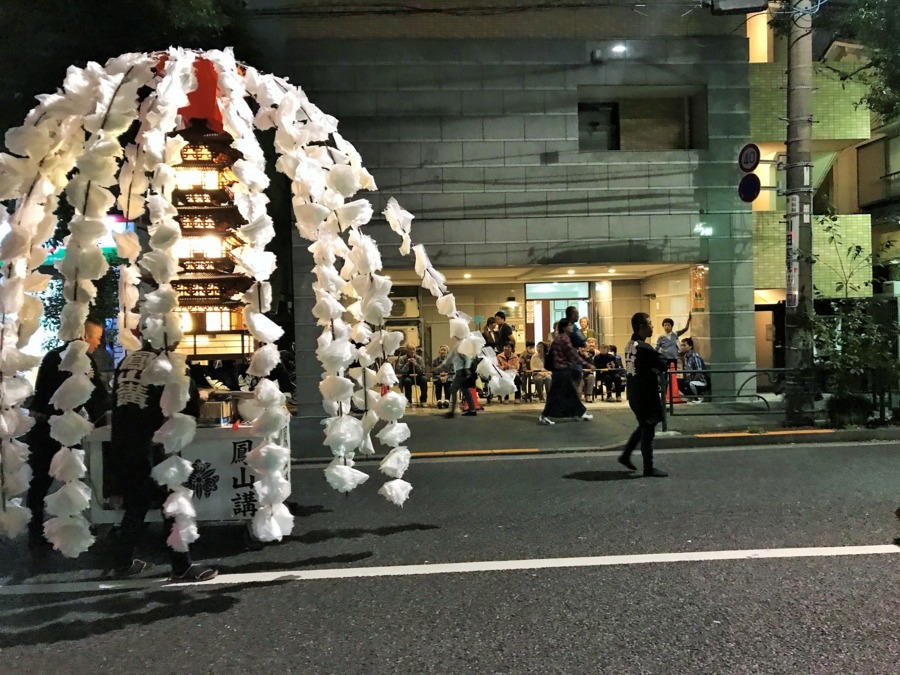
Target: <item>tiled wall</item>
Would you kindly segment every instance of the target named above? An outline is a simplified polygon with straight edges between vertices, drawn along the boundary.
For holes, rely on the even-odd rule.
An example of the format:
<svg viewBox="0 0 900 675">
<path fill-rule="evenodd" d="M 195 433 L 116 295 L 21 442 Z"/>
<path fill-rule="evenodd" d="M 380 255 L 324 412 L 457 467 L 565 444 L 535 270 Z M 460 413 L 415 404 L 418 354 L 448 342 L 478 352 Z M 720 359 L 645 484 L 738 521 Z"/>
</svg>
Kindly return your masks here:
<svg viewBox="0 0 900 675">
<path fill-rule="evenodd" d="M 278 70 L 302 86 L 315 103 L 340 120 L 340 132 L 357 146 L 381 190 L 371 197 L 377 213 L 391 195 L 414 214 L 413 240 L 425 244 L 438 268 L 679 262 L 709 264 L 710 346 L 719 363 L 747 366 L 753 363 L 752 224 L 749 208 L 737 199 L 737 152 L 749 139 L 749 93 L 746 38 L 734 36 L 707 36 L 701 41 L 689 39 L 627 40 L 628 58 L 592 64 L 590 56 L 596 49 L 607 55 L 612 41 L 566 40 L 290 40 Z M 578 86 L 627 88 L 677 86 L 708 91 L 708 150 L 644 152 L 580 152 L 578 146 Z M 397 268 L 411 263 L 397 254 L 396 237 L 383 222 L 373 222 L 367 229 L 381 243 L 385 266 Z M 307 327 L 302 297 L 296 305 L 298 351 L 314 343 L 315 330 Z M 318 383 L 311 347 L 297 362 L 310 364 L 307 387 Z M 308 254 L 298 246 L 295 264 L 300 275 L 312 266 Z"/>
<path fill-rule="evenodd" d="M 844 242 L 840 250 L 828 242 L 828 234 L 824 232 L 822 222 L 814 217 L 813 224 L 813 248 L 819 259 L 813 265 L 813 284 L 824 297 L 843 297 L 845 292 L 836 290 L 836 285 L 847 278 L 847 270 L 856 269 L 850 278 L 852 284 L 858 286 L 858 290 L 849 292 L 849 297 L 869 297 L 873 293 L 869 284 L 872 278 L 871 264 L 865 260 L 872 252 L 871 229 L 871 218 L 868 214 L 839 215 L 839 228 Z M 783 288 L 785 284 L 785 230 L 784 217 L 778 213 L 760 212 L 754 214 L 754 284 L 756 288 Z M 863 251 L 855 264 L 846 254 L 849 246 L 860 245 Z"/>
<path fill-rule="evenodd" d="M 815 120 L 813 131 L 813 140 L 862 140 L 870 138 L 871 127 L 869 109 L 857 105 L 866 92 L 866 87 L 858 82 L 849 80 L 841 82 L 837 73 L 819 67 L 814 78 L 813 112 Z M 787 79 L 785 63 L 755 63 L 750 65 L 750 89 L 751 139 L 755 142 L 784 141 L 786 132 L 786 105 Z"/>
</svg>

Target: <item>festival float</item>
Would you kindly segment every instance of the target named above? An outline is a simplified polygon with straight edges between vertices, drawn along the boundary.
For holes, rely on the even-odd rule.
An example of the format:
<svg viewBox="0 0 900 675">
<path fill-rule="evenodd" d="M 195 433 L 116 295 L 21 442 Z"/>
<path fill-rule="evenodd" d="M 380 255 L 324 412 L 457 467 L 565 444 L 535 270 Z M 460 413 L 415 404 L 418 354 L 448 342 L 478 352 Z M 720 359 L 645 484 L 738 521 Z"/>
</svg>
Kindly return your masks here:
<svg viewBox="0 0 900 675">
<path fill-rule="evenodd" d="M 202 52 L 173 48 L 164 53 L 122 55 L 105 63 L 69 68 L 60 91 L 41 96 L 23 125 L 6 133 L 8 153 L 0 156 L 0 223 L 9 226 L 0 251 L 0 534 L 17 537 L 32 517 L 20 500 L 29 483 L 28 446 L 22 439 L 32 424 L 25 403 L 32 392 L 26 375 L 40 360 L 21 351 L 36 331 L 43 307 L 37 295 L 51 279 L 38 269 L 46 256 L 45 245 L 55 230 L 61 193 L 74 211 L 63 256 L 54 264 L 65 283 L 59 338 L 68 343 L 60 367 L 72 374 L 52 399 L 60 414 L 50 418 L 51 436 L 61 444 L 50 470 L 61 486 L 47 498 L 46 538 L 66 557 L 76 557 L 93 544 L 92 524 L 113 520 L 104 492 L 102 443 L 109 430 L 97 429 L 78 412 L 91 393 L 91 366 L 81 332 L 100 279 L 110 267 L 97 242 L 106 232 L 104 218 L 111 212 L 146 224 L 150 238 L 143 245 L 134 232 L 115 234 L 118 256 L 127 262 L 119 267 L 118 341 L 125 352 L 141 348 L 141 338 L 159 352 L 145 374 L 145 383 L 164 386 L 161 405 L 166 421 L 153 437 L 168 454 L 151 475 L 171 491 L 162 508 L 175 522 L 167 543 L 181 551 L 198 538 L 196 520 L 248 519 L 254 537 L 267 543 L 290 535 L 294 521 L 284 502 L 290 494 L 290 444 L 285 396 L 267 376 L 278 365 L 281 328 L 269 318 L 276 256 L 265 248 L 276 234 L 268 209 L 266 160 L 255 130 L 274 130 L 275 169 L 291 179 L 294 224 L 313 255 L 315 304 L 311 319 L 323 328 L 315 351 L 324 371 L 319 387 L 325 411 L 324 442 L 335 457 L 323 473 L 333 489 L 349 493 L 371 477 L 354 466 L 354 458 L 384 453 L 378 468 L 386 479 L 377 492 L 401 507 L 413 488 L 404 478 L 410 459 L 405 396 L 391 389 L 398 380 L 386 357 L 398 348 L 404 334 L 384 327 L 393 306 L 377 243 L 363 231 L 374 215 L 370 202 L 356 194 L 377 189 L 357 150 L 338 133 L 338 121 L 317 108 L 295 84 L 236 61 L 231 50 Z M 413 245 L 412 215 L 391 198 L 383 215 L 400 240 L 400 253 L 411 255 L 423 288 L 433 294 L 463 354 L 483 357 L 479 370 L 498 397 L 514 392 L 513 379 L 496 367 L 496 357 L 457 306 L 422 245 Z M 196 419 L 183 413 L 189 390 L 187 366 L 192 359 L 237 358 L 249 357 L 248 374 L 259 379 L 251 397 L 238 403 L 244 424 L 198 428 Z"/>
</svg>

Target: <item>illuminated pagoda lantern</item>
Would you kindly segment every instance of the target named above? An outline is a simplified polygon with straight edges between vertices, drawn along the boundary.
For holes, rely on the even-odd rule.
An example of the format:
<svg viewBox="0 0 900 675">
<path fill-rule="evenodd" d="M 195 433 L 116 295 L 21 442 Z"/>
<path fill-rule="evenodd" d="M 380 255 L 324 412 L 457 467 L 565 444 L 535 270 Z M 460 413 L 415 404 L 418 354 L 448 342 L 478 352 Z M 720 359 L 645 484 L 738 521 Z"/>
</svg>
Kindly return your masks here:
<svg viewBox="0 0 900 675">
<path fill-rule="evenodd" d="M 251 279 L 235 271 L 236 264 L 230 253 L 243 244 L 234 231 L 244 221 L 233 201 L 231 186 L 237 180 L 230 168 L 240 156 L 231 146 L 232 139 L 228 134 L 213 132 L 203 120 L 193 120 L 191 126 L 179 133 L 188 143 L 182 150 L 182 163 L 176 167 L 176 188 L 173 194 L 173 203 L 177 209 L 182 236 L 176 247 L 180 267 L 184 270 L 172 284 L 178 293 L 184 337 L 177 351 L 188 355 L 189 360 L 239 359 L 248 357 L 255 349 L 251 336 L 244 326 L 239 296 L 253 283 Z"/>
</svg>

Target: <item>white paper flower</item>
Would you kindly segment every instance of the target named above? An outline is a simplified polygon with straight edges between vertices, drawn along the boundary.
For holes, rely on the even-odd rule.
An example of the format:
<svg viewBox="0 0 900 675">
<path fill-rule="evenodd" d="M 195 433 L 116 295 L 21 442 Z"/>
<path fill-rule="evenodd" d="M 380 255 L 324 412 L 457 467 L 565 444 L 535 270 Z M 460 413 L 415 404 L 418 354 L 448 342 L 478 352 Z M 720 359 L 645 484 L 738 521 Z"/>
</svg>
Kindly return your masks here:
<svg viewBox="0 0 900 675">
<path fill-rule="evenodd" d="M 379 466 L 381 472 L 393 478 L 401 478 L 409 466 L 411 454 L 407 447 L 399 446 L 393 448 L 382 461 Z"/>
<path fill-rule="evenodd" d="M 60 410 L 76 408 L 86 403 L 89 399 L 94 388 L 94 384 L 88 376 L 83 374 L 78 373 L 69 376 L 56 390 L 50 399 L 50 404 Z"/>
<path fill-rule="evenodd" d="M 356 271 L 360 274 L 372 274 L 378 272 L 383 267 L 381 256 L 376 243 L 372 238 L 367 235 L 355 231 L 349 236 L 350 246 L 350 252 L 347 259 L 352 263 Z"/>
<path fill-rule="evenodd" d="M 175 551 L 184 553 L 188 551 L 190 544 L 199 539 L 199 534 L 196 522 L 193 517 L 185 515 L 177 515 L 171 529 L 166 541 L 167 545 Z"/>
<path fill-rule="evenodd" d="M 84 450 L 77 448 L 61 448 L 53 455 L 53 459 L 50 462 L 50 475 L 56 479 L 65 483 L 71 481 L 76 481 L 82 479 L 87 473 L 87 468 L 84 462 Z"/>
<path fill-rule="evenodd" d="M 257 510 L 252 521 L 251 529 L 254 536 L 259 540 L 264 542 L 279 541 L 285 536 L 290 535 L 293 527 L 293 517 L 284 504 L 277 504 L 271 507 L 264 506 Z"/>
<path fill-rule="evenodd" d="M 396 421 L 402 417 L 408 404 L 407 399 L 403 395 L 396 392 L 388 392 L 377 401 L 374 409 L 379 418 L 386 421 Z"/>
<path fill-rule="evenodd" d="M 379 369 L 376 375 L 376 383 L 391 387 L 400 382 L 390 362 L 385 361 Z"/>
<path fill-rule="evenodd" d="M 369 476 L 365 473 L 347 466 L 334 462 L 325 469 L 325 477 L 330 486 L 339 492 L 346 493 L 351 491 L 368 480 Z"/>
<path fill-rule="evenodd" d="M 50 432 L 50 436 L 63 446 L 73 446 L 79 444 L 84 437 L 93 429 L 93 425 L 83 417 L 72 410 L 67 410 L 61 415 L 51 416 L 49 420 Z"/>
<path fill-rule="evenodd" d="M 192 502 L 193 490 L 180 486 L 173 489 L 164 503 L 162 509 L 165 515 L 171 518 L 178 516 L 186 516 L 190 518 L 196 518 L 196 510 Z"/>
<path fill-rule="evenodd" d="M 252 335 L 261 342 L 266 343 L 273 343 L 278 341 L 284 333 L 284 330 L 273 321 L 264 315 L 245 306 L 243 312 L 244 321 Z"/>
<path fill-rule="evenodd" d="M 87 520 L 81 515 L 75 515 L 64 517 L 56 517 L 44 522 L 44 533 L 47 540 L 52 543 L 54 549 L 61 552 L 65 557 L 76 558 L 93 544 L 95 540 L 90 531 L 90 526 Z"/>
<path fill-rule="evenodd" d="M 258 499 L 259 504 L 265 506 L 272 506 L 283 502 L 290 496 L 290 482 L 284 477 L 280 471 L 273 471 L 272 473 L 257 480 L 254 484 L 254 489 Z"/>
<path fill-rule="evenodd" d="M 255 419 L 250 432 L 252 436 L 263 437 L 270 437 L 282 431 L 287 425 L 289 419 L 289 415 L 286 409 L 282 407 L 271 407 L 264 410 L 264 412 Z"/>
<path fill-rule="evenodd" d="M 167 459 L 153 467 L 151 474 L 152 478 L 160 485 L 167 486 L 171 489 L 179 487 L 188 480 L 193 471 L 193 467 L 191 463 L 184 459 L 176 455 L 170 455 Z"/>
<path fill-rule="evenodd" d="M 90 506 L 90 488 L 82 482 L 75 480 L 66 483 L 58 490 L 44 498 L 49 513 L 61 517 L 78 515 Z"/>
<path fill-rule="evenodd" d="M 452 294 L 447 294 L 440 297 L 436 300 L 437 311 L 444 316 L 451 317 L 455 316 L 457 312 L 456 307 L 455 296 Z"/>
<path fill-rule="evenodd" d="M 403 238 L 404 243 L 400 250 L 401 255 L 409 255 L 409 237 L 414 216 L 410 213 L 401 207 L 395 198 L 391 197 L 383 213 L 392 230 Z"/>
<path fill-rule="evenodd" d="M 61 353 L 61 358 L 59 370 L 75 374 L 90 375 L 93 371 L 90 358 L 86 353 L 89 347 L 88 343 L 80 339 L 70 342 L 68 345 Z"/>
<path fill-rule="evenodd" d="M 396 422 L 391 422 L 384 427 L 377 435 L 381 443 L 389 447 L 396 447 L 400 445 L 410 438 L 411 434 L 409 427 L 406 423 Z"/>
<path fill-rule="evenodd" d="M 281 392 L 277 385 L 274 381 L 267 379 L 262 379 L 257 385 L 254 391 L 256 400 L 264 407 L 277 406 L 284 406 L 286 399 L 285 394 Z"/>
<path fill-rule="evenodd" d="M 400 479 L 396 479 L 387 482 L 379 489 L 378 493 L 385 497 L 389 501 L 398 506 L 402 506 L 408 498 L 409 494 L 412 489 L 412 484 Z"/>
<path fill-rule="evenodd" d="M 196 419 L 191 416 L 176 412 L 168 417 L 165 423 L 154 433 L 153 443 L 163 443 L 166 453 L 171 454 L 178 453 L 192 441 L 196 432 Z"/>
<path fill-rule="evenodd" d="M 32 516 L 31 511 L 21 505 L 21 500 L 17 498 L 7 501 L 4 509 L 0 509 L 0 534 L 10 539 L 17 537 L 20 533 L 24 531 Z"/>
<path fill-rule="evenodd" d="M 250 375 L 256 377 L 264 377 L 270 373 L 281 361 L 281 354 L 275 344 L 266 344 L 256 350 L 251 359 L 247 372 Z"/>
<path fill-rule="evenodd" d="M 333 454 L 339 456 L 353 452 L 359 445 L 363 436 L 362 423 L 357 419 L 349 415 L 342 415 L 326 420 L 325 427 L 326 435 L 324 444 L 332 449 Z"/>
<path fill-rule="evenodd" d="M 245 457 L 248 465 L 252 468 L 255 473 L 262 475 L 266 475 L 272 472 L 279 471 L 289 470 L 290 454 L 290 449 L 271 442 L 267 441 L 250 451 Z"/>
</svg>

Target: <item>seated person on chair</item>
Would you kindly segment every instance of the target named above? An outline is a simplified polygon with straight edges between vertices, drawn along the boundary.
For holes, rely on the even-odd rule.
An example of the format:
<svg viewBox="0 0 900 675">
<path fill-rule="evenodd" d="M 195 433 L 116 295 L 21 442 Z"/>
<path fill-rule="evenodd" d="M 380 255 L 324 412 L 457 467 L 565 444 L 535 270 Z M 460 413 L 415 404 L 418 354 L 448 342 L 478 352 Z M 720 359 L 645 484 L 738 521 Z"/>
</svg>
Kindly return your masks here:
<svg viewBox="0 0 900 675">
<path fill-rule="evenodd" d="M 532 387 L 535 374 L 531 366 L 532 359 L 535 355 L 535 345 L 534 341 L 526 341 L 526 347 L 525 351 L 518 355 L 519 367 L 519 375 L 524 391 L 524 398 L 531 401 L 532 393 Z"/>
<path fill-rule="evenodd" d="M 592 370 L 585 370 L 582 382 L 582 399 L 587 400 L 593 397 L 596 384 L 596 372 Z M 588 338 L 585 347 L 579 348 L 579 351 L 586 360 L 592 363 L 596 353 L 596 342 L 595 338 Z"/>
<path fill-rule="evenodd" d="M 601 344 L 598 352 L 594 358 L 594 363 L 599 375 L 602 397 L 604 388 L 606 401 L 612 400 L 613 391 L 615 393 L 617 401 L 621 401 L 622 387 L 622 379 L 618 368 L 617 355 L 611 352 L 609 346 L 605 344 Z"/>
<path fill-rule="evenodd" d="M 685 372 L 683 378 L 679 383 L 679 387 L 683 395 L 692 397 L 697 402 L 702 402 L 702 394 L 708 390 L 708 383 L 705 371 L 706 366 L 703 360 L 695 350 L 692 338 L 685 338 L 682 342 L 682 353 Z"/>
<path fill-rule="evenodd" d="M 537 395 L 540 401 L 544 401 L 549 392 L 552 374 L 545 366 L 545 360 L 547 356 L 547 344 L 544 342 L 539 342 L 536 346 L 535 352 L 530 358 L 530 368 L 532 372 L 532 381 Z"/>
<path fill-rule="evenodd" d="M 438 356 L 433 360 L 432 369 L 432 379 L 436 404 L 438 408 L 450 408 L 450 386 L 454 376 L 454 367 L 449 358 L 449 347 L 445 345 L 440 345 Z"/>
<path fill-rule="evenodd" d="M 413 346 L 406 346 L 406 355 L 399 357 L 396 370 L 408 401 L 412 405 L 412 386 L 415 382 L 419 389 L 419 401 L 421 406 L 424 406 L 427 401 L 427 381 L 425 375 L 424 359 L 416 354 L 416 348 Z"/>
<path fill-rule="evenodd" d="M 519 375 L 519 357 L 513 352 L 514 342 L 507 342 L 502 351 L 497 357 L 498 361 L 498 368 L 502 371 L 511 371 L 515 373 L 514 381 L 516 388 L 515 399 L 518 403 L 521 399 L 522 380 Z M 506 396 L 500 402 L 505 402 L 510 397 Z"/>
</svg>

